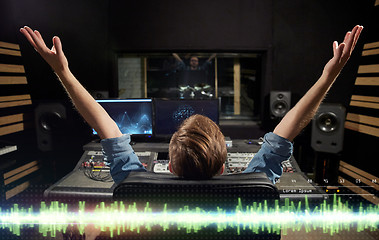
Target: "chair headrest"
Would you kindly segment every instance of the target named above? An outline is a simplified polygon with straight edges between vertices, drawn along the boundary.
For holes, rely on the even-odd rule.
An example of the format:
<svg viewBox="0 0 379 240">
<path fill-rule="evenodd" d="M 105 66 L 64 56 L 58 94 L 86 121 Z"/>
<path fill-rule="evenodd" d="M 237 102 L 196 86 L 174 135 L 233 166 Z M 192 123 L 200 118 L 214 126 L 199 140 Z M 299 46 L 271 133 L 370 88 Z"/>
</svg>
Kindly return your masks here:
<svg viewBox="0 0 379 240">
<path fill-rule="evenodd" d="M 172 207 L 181 207 L 185 206 L 200 207 L 208 209 L 217 207 L 228 208 L 232 207 L 234 209 L 238 203 L 238 198 L 245 205 L 251 205 L 255 202 L 263 202 L 265 199 L 269 204 L 273 204 L 275 200 L 279 199 L 279 193 L 276 187 L 267 177 L 265 173 L 246 173 L 216 176 L 208 180 L 188 180 L 169 174 L 160 174 L 149 172 L 131 172 L 128 177 L 115 188 L 113 195 L 114 200 L 141 203 L 149 202 L 150 206 L 167 204 Z"/>
</svg>

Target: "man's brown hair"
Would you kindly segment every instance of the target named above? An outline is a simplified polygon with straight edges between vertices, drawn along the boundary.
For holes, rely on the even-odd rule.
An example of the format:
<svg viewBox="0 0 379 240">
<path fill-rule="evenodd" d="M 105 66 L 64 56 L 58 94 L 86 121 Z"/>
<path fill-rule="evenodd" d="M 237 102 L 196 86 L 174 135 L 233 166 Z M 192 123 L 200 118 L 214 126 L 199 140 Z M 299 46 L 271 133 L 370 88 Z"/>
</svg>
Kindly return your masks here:
<svg viewBox="0 0 379 240">
<path fill-rule="evenodd" d="M 193 115 L 184 121 L 176 132 L 172 136 L 169 147 L 169 156 L 173 172 L 177 175 L 181 177 L 193 179 L 208 179 L 219 173 L 226 159 L 227 153 L 224 136 L 217 125 L 217 124 L 207 117 L 200 115 Z"/>
</svg>

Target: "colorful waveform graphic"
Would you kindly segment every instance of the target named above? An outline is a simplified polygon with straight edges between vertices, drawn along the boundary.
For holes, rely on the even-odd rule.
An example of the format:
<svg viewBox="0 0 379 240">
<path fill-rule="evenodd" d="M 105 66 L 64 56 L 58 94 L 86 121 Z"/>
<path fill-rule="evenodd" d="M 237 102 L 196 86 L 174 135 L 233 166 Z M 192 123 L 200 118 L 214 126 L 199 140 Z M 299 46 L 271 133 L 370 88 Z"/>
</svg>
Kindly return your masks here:
<svg viewBox="0 0 379 240">
<path fill-rule="evenodd" d="M 45 202 L 41 202 L 39 211 L 35 212 L 32 207 L 22 208 L 15 204 L 9 209 L 0 210 L 0 228 L 7 229 L 15 235 L 19 235 L 23 228 L 38 226 L 39 232 L 44 236 L 55 237 L 58 231 L 65 232 L 67 227 L 74 224 L 78 226 L 79 232 L 83 235 L 85 226 L 92 224 L 102 231 L 109 231 L 111 237 L 129 232 L 140 233 L 148 231 L 157 231 L 158 226 L 161 232 L 173 229 L 182 230 L 194 234 L 210 226 L 214 226 L 218 232 L 233 228 L 236 234 L 247 230 L 254 234 L 258 234 L 264 231 L 273 234 L 282 234 L 286 235 L 288 230 L 299 231 L 303 228 L 307 233 L 313 230 L 322 229 L 325 234 L 333 235 L 344 230 L 354 230 L 359 232 L 364 230 L 377 231 L 379 222 L 379 205 L 373 205 L 363 207 L 361 203 L 359 209 L 354 209 L 347 202 L 343 203 L 334 196 L 333 203 L 329 204 L 325 201 L 321 204 L 311 209 L 306 198 L 303 206 L 301 201 L 296 204 L 287 199 L 281 206 L 277 200 L 273 207 L 269 207 L 266 201 L 262 203 L 255 202 L 251 205 L 243 206 L 240 199 L 234 210 L 227 210 L 219 208 L 215 211 L 207 211 L 197 207 L 191 210 L 187 205 L 174 211 L 169 209 L 166 203 L 160 211 L 153 211 L 148 201 L 141 209 L 136 203 L 127 205 L 122 202 L 114 202 L 108 205 L 101 201 L 93 210 L 86 209 L 85 202 L 79 202 L 77 211 L 69 211 L 66 203 L 53 202 L 48 206 Z"/>
<path fill-rule="evenodd" d="M 131 116 L 130 117 L 127 111 L 124 112 L 119 114 L 115 119 L 115 121 L 119 128 L 122 133 L 137 134 L 152 134 L 152 120 L 148 115 L 143 113 L 138 114 L 132 112 Z"/>
</svg>

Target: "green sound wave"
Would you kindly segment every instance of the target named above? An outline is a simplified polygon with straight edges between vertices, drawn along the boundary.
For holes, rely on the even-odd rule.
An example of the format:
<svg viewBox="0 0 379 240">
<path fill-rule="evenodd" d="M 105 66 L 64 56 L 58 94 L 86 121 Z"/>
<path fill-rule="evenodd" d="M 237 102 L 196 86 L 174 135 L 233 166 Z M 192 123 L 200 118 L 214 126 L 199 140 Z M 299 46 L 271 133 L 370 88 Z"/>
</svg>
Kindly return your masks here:
<svg viewBox="0 0 379 240">
<path fill-rule="evenodd" d="M 268 233 L 277 234 L 283 233 L 285 235 L 290 228 L 294 231 L 298 231 L 303 228 L 308 232 L 322 227 L 324 233 L 333 235 L 343 230 L 350 231 L 353 226 L 359 232 L 365 230 L 377 231 L 379 220 L 379 205 L 371 205 L 365 208 L 361 204 L 357 212 L 347 202 L 343 203 L 334 194 L 333 203 L 329 204 L 325 201 L 311 210 L 307 197 L 303 207 L 301 200 L 297 205 L 292 201 L 285 199 L 284 205 L 280 205 L 278 199 L 273 207 L 269 207 L 266 201 L 243 206 L 240 199 L 234 210 L 228 210 L 217 207 L 217 211 L 206 211 L 198 207 L 190 209 L 187 205 L 175 211 L 168 208 L 166 203 L 161 211 L 153 211 L 148 201 L 140 211 L 136 203 L 128 204 L 121 202 L 114 202 L 109 205 L 102 202 L 93 209 L 86 209 L 85 202 L 79 202 L 77 211 L 69 211 L 66 203 L 52 202 L 48 207 L 45 202 L 41 202 L 39 211 L 34 212 L 33 207 L 21 208 L 15 203 L 12 208 L 5 210 L 0 210 L 0 228 L 7 229 L 19 237 L 22 228 L 38 226 L 39 232 L 44 236 L 49 235 L 55 237 L 58 231 L 65 233 L 67 226 L 77 224 L 80 233 L 84 234 L 84 228 L 89 224 L 93 224 L 102 231 L 109 231 L 112 237 L 129 231 L 137 233 L 156 230 L 157 225 L 163 231 L 174 229 L 184 230 L 188 233 L 196 233 L 208 227 L 215 227 L 218 233 L 230 228 L 235 229 L 237 235 L 244 229 L 256 234 L 264 231 Z"/>
</svg>

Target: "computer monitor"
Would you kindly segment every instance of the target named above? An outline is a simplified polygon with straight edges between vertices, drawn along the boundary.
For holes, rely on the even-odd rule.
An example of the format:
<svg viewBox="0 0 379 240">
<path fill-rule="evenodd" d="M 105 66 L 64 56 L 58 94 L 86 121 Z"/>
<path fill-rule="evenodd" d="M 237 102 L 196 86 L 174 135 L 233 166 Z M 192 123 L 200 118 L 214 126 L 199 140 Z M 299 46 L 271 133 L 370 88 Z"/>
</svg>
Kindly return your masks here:
<svg viewBox="0 0 379 240">
<path fill-rule="evenodd" d="M 173 134 L 184 120 L 192 115 L 196 114 L 200 114 L 208 117 L 212 120 L 218 124 L 219 122 L 219 115 L 220 99 L 178 99 L 174 100 L 162 99 L 154 99 L 155 115 L 155 129 L 154 131 L 156 136 L 168 136 Z"/>
<path fill-rule="evenodd" d="M 153 120 L 152 99 L 108 99 L 106 100 L 96 100 L 106 111 L 110 116 L 116 123 L 120 130 L 124 134 L 129 134 L 141 136 L 151 136 L 153 133 Z M 95 130 L 93 130 L 93 134 L 97 134 Z"/>
</svg>

